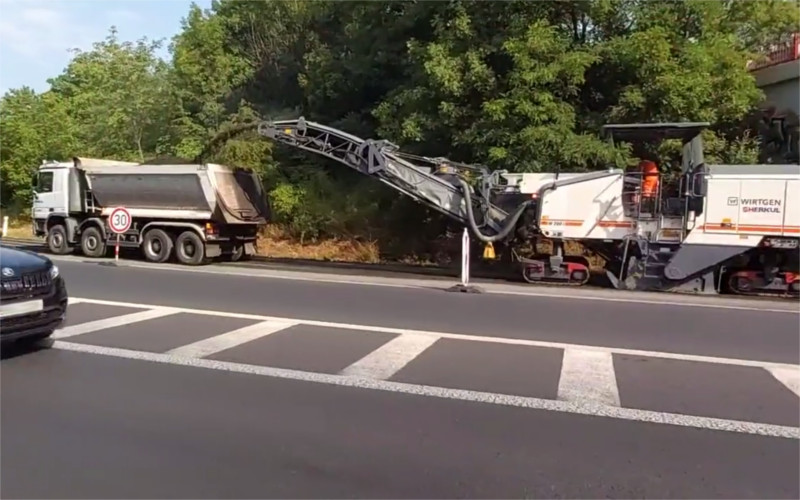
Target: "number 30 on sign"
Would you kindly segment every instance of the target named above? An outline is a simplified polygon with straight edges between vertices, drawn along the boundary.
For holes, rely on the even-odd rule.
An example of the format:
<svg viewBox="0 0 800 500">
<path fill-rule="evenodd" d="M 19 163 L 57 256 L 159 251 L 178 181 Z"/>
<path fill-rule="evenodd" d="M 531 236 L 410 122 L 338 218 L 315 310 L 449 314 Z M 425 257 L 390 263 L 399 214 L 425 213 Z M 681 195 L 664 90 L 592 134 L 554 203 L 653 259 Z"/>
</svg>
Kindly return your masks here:
<svg viewBox="0 0 800 500">
<path fill-rule="evenodd" d="M 127 209 L 123 207 L 116 207 L 110 212 L 109 219 L 109 227 L 114 233 L 121 234 L 126 232 L 131 227 L 131 216 Z"/>
</svg>

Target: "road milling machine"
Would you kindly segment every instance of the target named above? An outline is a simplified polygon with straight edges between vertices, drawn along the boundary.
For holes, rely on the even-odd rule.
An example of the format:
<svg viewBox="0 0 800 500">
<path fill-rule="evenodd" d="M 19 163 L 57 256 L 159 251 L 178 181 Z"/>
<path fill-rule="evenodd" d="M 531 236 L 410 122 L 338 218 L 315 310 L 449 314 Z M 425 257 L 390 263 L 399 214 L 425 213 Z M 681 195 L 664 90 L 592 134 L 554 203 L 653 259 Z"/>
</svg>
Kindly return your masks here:
<svg viewBox="0 0 800 500">
<path fill-rule="evenodd" d="M 263 122 L 253 126 L 265 138 L 330 158 L 373 178 L 467 226 L 474 237 L 486 245 L 484 256 L 493 257 L 494 244 L 501 244 L 525 282 L 581 286 L 590 279 L 590 265 L 585 257 L 565 255 L 563 243 L 573 240 L 605 260 L 607 278 L 618 289 L 759 295 L 799 297 L 800 165 L 708 165 L 704 160 L 701 133 L 708 123 L 615 124 L 602 127 L 610 141 L 631 143 L 654 142 L 677 138 L 682 143 L 682 157 L 679 175 L 671 182 L 656 172 L 613 168 L 587 173 L 564 173 L 518 174 L 401 152 L 397 146 L 385 140 L 365 140 L 342 131 L 303 119 Z M 532 242 L 543 238 L 552 242 L 552 253 L 521 258 L 513 250 L 515 242 Z"/>
</svg>

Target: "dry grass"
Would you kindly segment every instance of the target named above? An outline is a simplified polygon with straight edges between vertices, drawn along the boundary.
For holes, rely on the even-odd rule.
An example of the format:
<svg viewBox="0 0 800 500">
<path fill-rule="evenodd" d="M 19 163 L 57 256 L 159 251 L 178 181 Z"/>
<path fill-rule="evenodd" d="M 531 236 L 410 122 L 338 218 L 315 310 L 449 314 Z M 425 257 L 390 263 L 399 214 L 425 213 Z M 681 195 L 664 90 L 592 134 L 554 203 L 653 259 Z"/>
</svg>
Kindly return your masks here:
<svg viewBox="0 0 800 500">
<path fill-rule="evenodd" d="M 17 218 L 9 218 L 8 230 L 5 236 L 9 238 L 32 239 L 39 239 L 32 234 L 31 219 Z M 2 215 L 0 215 L 0 224 L 2 221 Z"/>
<path fill-rule="evenodd" d="M 329 239 L 301 244 L 294 238 L 288 235 L 284 229 L 275 225 L 269 225 L 260 235 L 257 242 L 257 254 L 264 257 L 329 261 L 369 263 L 376 263 L 380 262 L 379 248 L 376 242 L 366 242 L 353 239 Z"/>
</svg>

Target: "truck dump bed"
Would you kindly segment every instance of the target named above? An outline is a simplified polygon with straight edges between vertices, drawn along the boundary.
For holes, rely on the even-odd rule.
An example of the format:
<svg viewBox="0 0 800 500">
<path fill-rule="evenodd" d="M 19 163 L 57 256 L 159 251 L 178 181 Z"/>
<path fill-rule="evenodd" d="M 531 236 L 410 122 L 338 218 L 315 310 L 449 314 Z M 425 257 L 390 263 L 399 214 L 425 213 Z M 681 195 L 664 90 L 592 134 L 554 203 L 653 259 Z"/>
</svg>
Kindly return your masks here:
<svg viewBox="0 0 800 500">
<path fill-rule="evenodd" d="M 163 165 L 131 164 L 119 163 L 105 164 L 77 165 L 85 176 L 86 186 L 93 195 L 95 204 L 105 208 L 124 205 L 135 217 L 137 212 L 170 211 L 170 217 L 185 218 L 207 218 L 232 223 L 265 223 L 268 216 L 268 208 L 261 184 L 254 173 L 214 164 L 203 165 L 191 164 Z"/>
</svg>

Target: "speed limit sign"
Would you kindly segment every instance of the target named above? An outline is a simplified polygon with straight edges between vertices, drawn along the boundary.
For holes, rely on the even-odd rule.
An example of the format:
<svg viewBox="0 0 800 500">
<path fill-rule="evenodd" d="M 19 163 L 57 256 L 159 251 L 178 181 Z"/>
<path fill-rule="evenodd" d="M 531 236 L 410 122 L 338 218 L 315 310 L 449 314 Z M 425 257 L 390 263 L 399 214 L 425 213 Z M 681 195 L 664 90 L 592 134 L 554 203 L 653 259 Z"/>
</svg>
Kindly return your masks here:
<svg viewBox="0 0 800 500">
<path fill-rule="evenodd" d="M 127 209 L 123 207 L 116 207 L 110 212 L 109 219 L 109 224 L 110 228 L 114 233 L 121 234 L 126 232 L 131 227 L 131 216 Z"/>
</svg>

